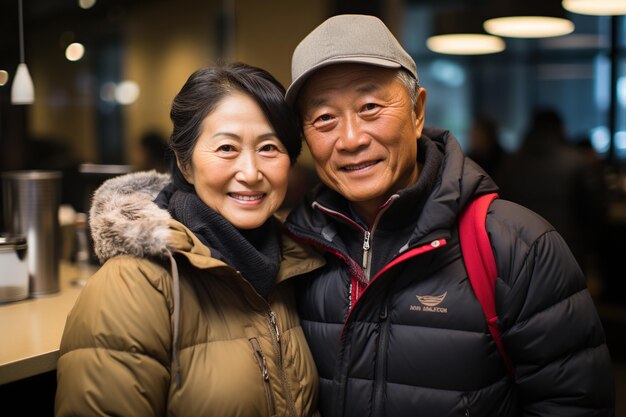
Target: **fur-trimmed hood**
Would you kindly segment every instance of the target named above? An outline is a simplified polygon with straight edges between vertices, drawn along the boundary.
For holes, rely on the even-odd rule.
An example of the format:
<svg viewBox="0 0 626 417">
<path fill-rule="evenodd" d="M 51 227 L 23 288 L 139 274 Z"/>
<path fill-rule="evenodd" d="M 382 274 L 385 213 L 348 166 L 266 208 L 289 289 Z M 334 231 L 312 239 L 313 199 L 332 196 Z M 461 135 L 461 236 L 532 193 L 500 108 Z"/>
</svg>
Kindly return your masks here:
<svg viewBox="0 0 626 417">
<path fill-rule="evenodd" d="M 165 256 L 168 250 L 167 241 L 172 232 L 170 226 L 172 219 L 171 215 L 165 210 L 158 207 L 154 202 L 158 194 L 170 181 L 170 175 L 161 174 L 154 171 L 132 173 L 107 180 L 95 191 L 90 211 L 90 226 L 93 239 L 95 252 L 101 263 L 114 256 L 124 254 L 132 255 L 141 258 L 154 256 L 159 257 Z"/>
</svg>

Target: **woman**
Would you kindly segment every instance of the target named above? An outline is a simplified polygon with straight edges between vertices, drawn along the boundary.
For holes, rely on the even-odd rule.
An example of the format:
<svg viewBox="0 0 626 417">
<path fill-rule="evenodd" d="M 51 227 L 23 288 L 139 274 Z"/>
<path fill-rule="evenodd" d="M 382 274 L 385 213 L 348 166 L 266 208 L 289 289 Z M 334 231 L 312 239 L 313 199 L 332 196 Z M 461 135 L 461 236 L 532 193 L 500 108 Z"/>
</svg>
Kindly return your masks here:
<svg viewBox="0 0 626 417">
<path fill-rule="evenodd" d="M 61 345 L 57 376 L 56 415 L 175 416 L 316 416 L 317 373 L 297 318 L 289 277 L 320 267 L 323 261 L 286 238 L 281 241 L 281 224 L 273 215 L 285 197 L 289 169 L 300 152 L 299 130 L 291 113 L 283 101 L 284 88 L 266 71 L 242 64 L 228 66 L 203 69 L 193 73 L 174 100 L 171 112 L 173 127 L 170 144 L 175 156 L 172 166 L 172 185 L 168 177 L 153 171 L 114 178 L 102 185 L 95 195 L 89 217 L 97 255 L 104 264 L 88 282 L 68 318 Z"/>
</svg>

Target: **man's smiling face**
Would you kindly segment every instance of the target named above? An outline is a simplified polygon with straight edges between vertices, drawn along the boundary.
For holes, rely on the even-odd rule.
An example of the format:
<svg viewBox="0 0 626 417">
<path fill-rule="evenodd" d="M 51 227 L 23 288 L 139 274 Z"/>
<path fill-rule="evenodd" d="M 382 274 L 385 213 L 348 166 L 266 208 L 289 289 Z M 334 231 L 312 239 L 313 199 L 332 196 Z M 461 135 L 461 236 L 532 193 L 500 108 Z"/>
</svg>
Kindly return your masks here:
<svg viewBox="0 0 626 417">
<path fill-rule="evenodd" d="M 417 142 L 422 132 L 425 97 L 425 91 L 420 88 L 414 105 L 406 87 L 397 76 L 397 70 L 387 69 L 369 65 L 351 64 L 338 64 L 321 69 L 306 82 L 298 101 L 306 140 L 316 164 L 318 174 L 324 183 L 351 201 L 360 216 L 367 220 L 371 219 L 377 208 L 397 191 L 413 183 L 418 175 L 417 158 Z"/>
</svg>

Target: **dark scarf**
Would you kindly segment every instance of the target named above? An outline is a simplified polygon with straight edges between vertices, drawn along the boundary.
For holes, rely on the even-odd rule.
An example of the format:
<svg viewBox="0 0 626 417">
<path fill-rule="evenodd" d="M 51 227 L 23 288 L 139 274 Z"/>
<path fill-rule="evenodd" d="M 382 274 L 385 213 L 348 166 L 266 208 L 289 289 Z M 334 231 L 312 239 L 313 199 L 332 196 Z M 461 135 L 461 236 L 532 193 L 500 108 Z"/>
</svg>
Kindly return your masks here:
<svg viewBox="0 0 626 417">
<path fill-rule="evenodd" d="M 247 230 L 241 230 L 236 228 L 222 216 L 210 208 L 193 192 L 187 192 L 180 190 L 172 191 L 172 185 L 163 191 L 156 201 L 160 206 L 164 205 L 164 194 L 170 196 L 166 207 L 173 217 L 191 230 L 205 245 L 209 247 L 214 258 L 221 260 L 238 270 L 263 298 L 267 298 L 275 282 L 280 265 L 281 254 L 280 237 L 280 223 L 276 218 L 272 217 L 257 229 Z"/>
</svg>

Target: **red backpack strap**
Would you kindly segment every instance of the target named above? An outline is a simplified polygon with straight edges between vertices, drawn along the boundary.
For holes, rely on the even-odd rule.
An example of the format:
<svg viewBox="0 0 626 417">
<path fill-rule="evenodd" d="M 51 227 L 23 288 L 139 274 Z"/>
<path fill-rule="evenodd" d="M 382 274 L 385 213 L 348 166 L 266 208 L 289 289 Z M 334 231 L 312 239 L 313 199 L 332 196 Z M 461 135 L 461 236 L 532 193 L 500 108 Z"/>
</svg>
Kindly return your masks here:
<svg viewBox="0 0 626 417">
<path fill-rule="evenodd" d="M 486 227 L 486 218 L 488 209 L 492 201 L 499 196 L 495 193 L 480 196 L 471 202 L 461 214 L 459 225 L 460 244 L 464 261 L 472 287 L 477 298 L 480 303 L 487 321 L 489 330 L 505 363 L 510 374 L 513 375 L 513 367 L 509 357 L 505 350 L 502 342 L 495 302 L 495 284 L 497 277 L 497 269 L 492 249 Z"/>
</svg>

